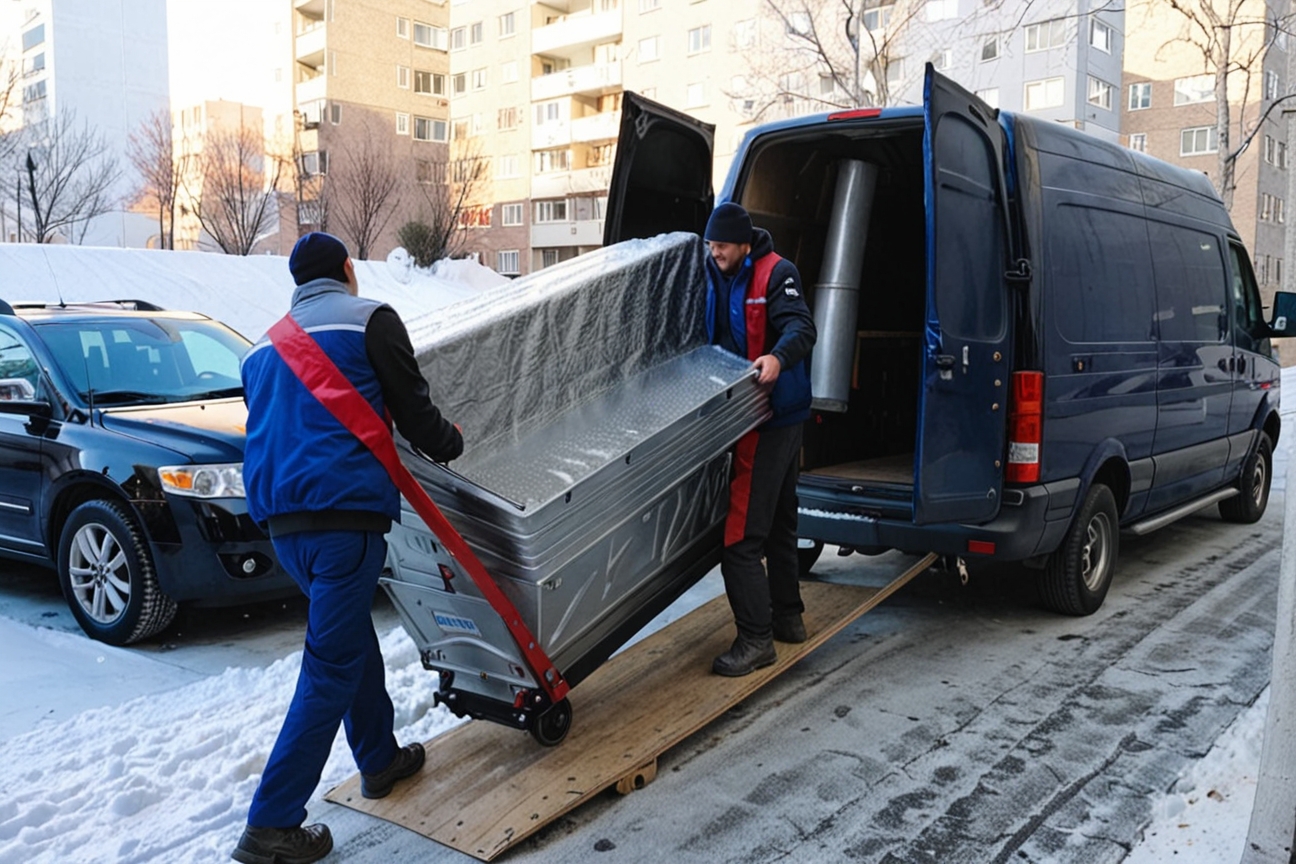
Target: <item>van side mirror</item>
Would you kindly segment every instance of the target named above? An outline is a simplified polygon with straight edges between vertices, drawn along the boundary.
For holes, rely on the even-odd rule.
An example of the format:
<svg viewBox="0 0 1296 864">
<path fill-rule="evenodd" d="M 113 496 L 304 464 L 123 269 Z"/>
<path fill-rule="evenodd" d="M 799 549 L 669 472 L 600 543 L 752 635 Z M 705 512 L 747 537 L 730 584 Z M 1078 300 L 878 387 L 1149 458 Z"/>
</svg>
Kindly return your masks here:
<svg viewBox="0 0 1296 864">
<path fill-rule="evenodd" d="M 1269 326 L 1271 336 L 1280 337 L 1296 336 L 1296 293 L 1288 292 L 1277 292 L 1274 299 L 1273 316 Z"/>
<path fill-rule="evenodd" d="M 49 418 L 53 416 L 53 408 L 51 403 L 45 400 L 30 400 L 24 399 L 6 400 L 0 399 L 0 413 L 25 415 L 31 417 Z"/>
</svg>

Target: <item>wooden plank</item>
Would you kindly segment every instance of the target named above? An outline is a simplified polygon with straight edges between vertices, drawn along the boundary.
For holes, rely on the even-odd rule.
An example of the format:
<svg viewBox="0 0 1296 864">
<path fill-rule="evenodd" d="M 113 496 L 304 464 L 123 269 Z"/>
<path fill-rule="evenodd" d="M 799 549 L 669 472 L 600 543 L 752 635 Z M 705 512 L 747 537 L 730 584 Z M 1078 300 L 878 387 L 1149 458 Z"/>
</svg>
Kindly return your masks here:
<svg viewBox="0 0 1296 864">
<path fill-rule="evenodd" d="M 807 472 L 816 476 L 822 476 L 848 480 L 885 482 L 906 485 L 912 485 L 914 477 L 914 453 L 906 453 L 820 467 Z"/>
<path fill-rule="evenodd" d="M 657 757 L 746 698 L 930 566 L 938 556 L 928 555 L 883 588 L 808 582 L 801 585 L 809 640 L 799 645 L 778 643 L 778 663 L 740 678 L 717 677 L 710 670 L 712 659 L 726 649 L 733 637 L 732 617 L 725 596 L 718 597 L 609 660 L 570 694 L 574 721 L 567 739 L 556 748 L 542 748 L 527 734 L 485 721 L 468 722 L 427 742 L 427 764 L 419 776 L 398 786 L 386 799 L 370 800 L 360 797 L 358 774 L 331 790 L 325 799 L 395 823 L 486 862 L 601 791 L 641 773 Z"/>
</svg>

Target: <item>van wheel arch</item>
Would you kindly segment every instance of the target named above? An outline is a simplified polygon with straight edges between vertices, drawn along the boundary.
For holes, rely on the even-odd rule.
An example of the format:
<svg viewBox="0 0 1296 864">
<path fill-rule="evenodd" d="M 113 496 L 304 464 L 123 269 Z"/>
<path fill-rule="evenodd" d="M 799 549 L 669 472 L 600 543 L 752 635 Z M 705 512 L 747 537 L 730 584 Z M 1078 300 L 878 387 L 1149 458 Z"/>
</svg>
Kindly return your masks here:
<svg viewBox="0 0 1296 864">
<path fill-rule="evenodd" d="M 1281 423 L 1278 412 L 1274 411 L 1270 411 L 1262 424 L 1261 431 L 1268 435 L 1271 445 L 1276 448 L 1279 440 L 1279 435 L 1281 427 Z"/>
<path fill-rule="evenodd" d="M 1118 516 L 1124 513 L 1129 499 L 1131 483 L 1129 467 L 1123 458 L 1111 457 L 1104 462 L 1090 479 L 1085 489 L 1086 496 L 1090 487 L 1101 484 L 1109 489 L 1114 499 Z M 1082 495 L 1079 500 L 1083 503 L 1085 495 Z"/>
<path fill-rule="evenodd" d="M 97 481 L 71 483 L 57 494 L 48 511 L 45 528 L 46 546 L 51 552 L 51 558 L 57 562 L 57 552 L 64 526 L 77 507 L 91 500 L 104 500 L 123 506 L 142 525 L 139 514 L 129 500 L 111 487 Z"/>
</svg>

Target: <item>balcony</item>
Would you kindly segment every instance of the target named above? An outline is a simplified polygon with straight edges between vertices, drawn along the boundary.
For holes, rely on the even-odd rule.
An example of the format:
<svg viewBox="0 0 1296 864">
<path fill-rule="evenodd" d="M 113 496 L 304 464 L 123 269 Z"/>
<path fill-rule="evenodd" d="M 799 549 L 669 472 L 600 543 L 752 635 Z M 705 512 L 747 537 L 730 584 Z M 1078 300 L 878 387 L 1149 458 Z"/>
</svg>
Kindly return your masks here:
<svg viewBox="0 0 1296 864">
<path fill-rule="evenodd" d="M 541 101 L 579 94 L 589 94 L 596 95 L 621 89 L 622 70 L 620 62 L 613 63 L 593 64 L 571 68 L 532 79 L 532 101 Z"/>
<path fill-rule="evenodd" d="M 579 194 L 606 192 L 610 185 L 612 165 L 561 172 L 557 172 L 533 175 L 531 182 L 531 197 L 536 198 L 558 198 Z"/>
<path fill-rule="evenodd" d="M 318 69 L 324 67 L 327 27 L 323 26 L 318 26 L 296 36 L 295 49 L 295 56 L 298 63 Z"/>
<path fill-rule="evenodd" d="M 294 9 L 305 17 L 316 19 L 323 19 L 325 12 L 326 0 L 295 0 L 294 5 Z"/>
<path fill-rule="evenodd" d="M 541 248 L 573 246 L 601 246 L 603 238 L 603 220 L 598 220 L 532 224 L 530 232 L 530 245 L 534 248 Z"/>
<path fill-rule="evenodd" d="M 536 28 L 532 32 L 531 53 L 557 57 L 573 58 L 594 45 L 619 40 L 623 30 L 621 9 L 610 12 L 595 14 L 582 13 L 573 15 L 555 23 Z"/>
<path fill-rule="evenodd" d="M 554 121 L 532 126 L 532 149 L 538 150 L 547 149 L 569 145 L 572 140 L 572 125 L 565 121 Z"/>
<path fill-rule="evenodd" d="M 321 75 L 309 80 L 300 82 L 296 86 L 296 101 L 299 106 L 309 103 L 317 102 L 326 98 L 327 78 Z"/>
<path fill-rule="evenodd" d="M 609 111 L 577 119 L 571 122 L 571 140 L 578 143 L 600 141 L 618 138 L 620 129 L 621 115 L 619 111 Z"/>
</svg>

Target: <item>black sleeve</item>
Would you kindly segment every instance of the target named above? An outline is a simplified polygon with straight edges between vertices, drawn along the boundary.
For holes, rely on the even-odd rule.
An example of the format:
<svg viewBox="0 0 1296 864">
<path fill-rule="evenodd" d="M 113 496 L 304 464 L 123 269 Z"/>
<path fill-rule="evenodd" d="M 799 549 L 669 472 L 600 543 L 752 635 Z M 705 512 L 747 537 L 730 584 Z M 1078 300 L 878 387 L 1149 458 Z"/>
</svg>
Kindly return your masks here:
<svg viewBox="0 0 1296 864">
<path fill-rule="evenodd" d="M 372 314 L 365 329 L 366 352 L 379 380 L 384 402 L 401 434 L 420 450 L 435 461 L 448 462 L 462 454 L 463 442 L 461 434 L 430 400 L 427 383 L 420 373 L 407 330 L 395 311 L 383 306 Z"/>
<path fill-rule="evenodd" d="M 769 353 L 777 357 L 784 369 L 799 362 L 806 357 L 816 342 L 817 333 L 813 317 L 804 298 L 798 271 L 791 262 L 785 260 L 779 262 L 772 271 L 767 289 L 767 317 L 777 338 Z"/>
</svg>

